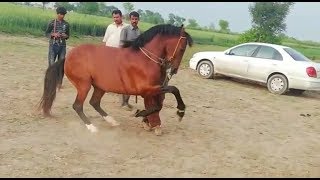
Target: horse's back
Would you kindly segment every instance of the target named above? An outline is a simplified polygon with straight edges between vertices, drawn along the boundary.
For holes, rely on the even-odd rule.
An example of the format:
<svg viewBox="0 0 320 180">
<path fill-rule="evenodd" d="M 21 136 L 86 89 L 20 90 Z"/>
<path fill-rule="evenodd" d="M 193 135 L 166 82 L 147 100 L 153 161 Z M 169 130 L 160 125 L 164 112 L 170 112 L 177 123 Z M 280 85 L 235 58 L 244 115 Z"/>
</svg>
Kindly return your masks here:
<svg viewBox="0 0 320 180">
<path fill-rule="evenodd" d="M 94 49 L 98 47 L 100 45 L 88 44 L 82 44 L 80 45 L 75 47 L 70 50 L 67 54 L 65 62 L 64 69 L 66 75 L 70 80 L 70 76 L 72 78 L 85 79 L 89 79 L 90 77 L 90 73 L 87 68 L 89 64 L 89 57 L 92 56 Z"/>
<path fill-rule="evenodd" d="M 108 47 L 104 45 L 86 44 L 81 45 L 77 46 L 70 50 L 66 58 L 65 67 L 64 66 L 66 76 L 73 79 L 80 79 L 89 80 L 100 86 L 102 88 L 103 84 L 110 87 L 112 83 L 117 83 L 121 81 L 119 74 L 119 68 L 122 67 L 121 62 L 119 59 L 123 59 L 123 51 L 118 48 Z"/>
</svg>

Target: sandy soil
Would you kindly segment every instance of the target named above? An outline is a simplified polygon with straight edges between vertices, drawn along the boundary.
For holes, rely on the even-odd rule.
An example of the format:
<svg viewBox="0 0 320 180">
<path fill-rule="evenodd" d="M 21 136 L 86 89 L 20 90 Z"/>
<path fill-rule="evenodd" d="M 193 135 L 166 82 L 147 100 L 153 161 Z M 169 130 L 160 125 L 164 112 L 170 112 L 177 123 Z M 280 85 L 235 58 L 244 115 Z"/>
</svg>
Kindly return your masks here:
<svg viewBox="0 0 320 180">
<path fill-rule="evenodd" d="M 319 108 L 320 92 L 307 92 L 300 96 L 278 96 L 270 94 L 265 87 L 241 81 L 223 78 L 212 80 L 201 79 L 195 72 L 187 68 L 181 69 L 169 83 L 178 87 L 187 106 L 186 115 L 182 122 L 178 122 L 175 113 L 176 102 L 173 95 L 167 94 L 161 114 L 163 129 L 163 135 L 159 137 L 141 128 L 141 119 L 132 117 L 133 112 L 125 111 L 120 108 L 120 97 L 115 94 L 106 94 L 102 101 L 102 107 L 122 124 L 117 127 L 112 127 L 104 121 L 86 100 L 84 111 L 100 131 L 95 134 L 89 132 L 72 108 L 75 96 L 75 89 L 66 78 L 63 91 L 57 94 L 53 109 L 54 118 L 43 118 L 36 110 L 36 106 L 42 94 L 44 72 L 47 66 L 47 43 L 45 39 L 21 38 L 0 34 L 0 128 L 0 177 L 320 177 L 320 115 Z M 137 105 L 131 97 L 131 103 L 137 108 L 143 108 L 142 100 L 139 96 Z"/>
</svg>

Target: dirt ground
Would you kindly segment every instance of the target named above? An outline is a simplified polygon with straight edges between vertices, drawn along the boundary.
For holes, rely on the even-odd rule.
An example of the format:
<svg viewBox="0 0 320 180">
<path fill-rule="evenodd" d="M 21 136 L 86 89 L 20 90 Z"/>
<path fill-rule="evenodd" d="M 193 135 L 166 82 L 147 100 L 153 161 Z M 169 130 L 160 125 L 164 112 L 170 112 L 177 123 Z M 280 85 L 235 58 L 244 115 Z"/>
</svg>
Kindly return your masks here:
<svg viewBox="0 0 320 180">
<path fill-rule="evenodd" d="M 120 109 L 120 96 L 115 94 L 107 94 L 103 97 L 102 107 L 122 124 L 117 127 L 112 127 L 104 121 L 86 100 L 84 110 L 98 130 L 96 134 L 90 133 L 72 108 L 76 93 L 74 88 L 65 77 L 64 89 L 58 93 L 52 111 L 56 118 L 43 118 L 35 109 L 42 94 L 44 73 L 47 66 L 47 43 L 45 39 L 23 38 L 0 34 L 0 140 L 0 177 L 320 177 L 320 115 L 319 108 L 320 92 L 306 92 L 300 97 L 271 95 L 264 86 L 223 78 L 212 80 L 201 79 L 194 71 L 187 68 L 182 69 L 171 79 L 170 84 L 178 86 L 187 107 L 185 116 L 182 122 L 177 122 L 176 109 L 176 102 L 173 95 L 167 94 L 161 114 L 163 130 L 163 136 L 155 136 L 153 132 L 148 132 L 141 128 L 141 118 L 130 117 L 134 113 Z M 138 97 L 138 104 L 132 96 L 130 102 L 137 108 L 143 108 L 142 98 Z"/>
</svg>

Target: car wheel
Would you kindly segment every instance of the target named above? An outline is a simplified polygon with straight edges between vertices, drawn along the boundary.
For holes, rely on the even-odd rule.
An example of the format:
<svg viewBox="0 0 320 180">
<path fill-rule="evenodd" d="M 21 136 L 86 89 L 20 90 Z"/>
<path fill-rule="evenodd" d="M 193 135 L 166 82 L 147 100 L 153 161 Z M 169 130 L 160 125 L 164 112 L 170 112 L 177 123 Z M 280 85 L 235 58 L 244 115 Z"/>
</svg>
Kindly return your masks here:
<svg viewBox="0 0 320 180">
<path fill-rule="evenodd" d="M 278 94 L 280 95 L 285 94 L 288 90 L 288 83 L 287 79 L 284 75 L 278 74 L 274 74 L 276 75 L 272 75 L 268 80 L 267 85 L 269 91 L 274 94 Z"/>
<path fill-rule="evenodd" d="M 290 91 L 289 92 L 294 95 L 301 95 L 304 91 L 305 93 L 305 90 L 297 89 L 290 89 Z"/>
<path fill-rule="evenodd" d="M 214 68 L 211 62 L 206 60 L 201 62 L 200 63 L 198 66 L 197 71 L 199 75 L 203 78 L 208 79 L 213 78 L 214 72 Z"/>
</svg>

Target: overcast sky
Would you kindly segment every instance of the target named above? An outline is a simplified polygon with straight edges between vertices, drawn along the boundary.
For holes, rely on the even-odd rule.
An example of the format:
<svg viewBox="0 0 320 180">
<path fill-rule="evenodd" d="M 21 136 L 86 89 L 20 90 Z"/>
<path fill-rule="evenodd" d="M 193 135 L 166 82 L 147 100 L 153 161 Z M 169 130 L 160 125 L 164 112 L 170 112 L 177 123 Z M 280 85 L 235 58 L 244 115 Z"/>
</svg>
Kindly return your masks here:
<svg viewBox="0 0 320 180">
<path fill-rule="evenodd" d="M 218 23 L 220 19 L 228 20 L 231 31 L 236 32 L 242 32 L 251 28 L 251 17 L 248 11 L 248 7 L 251 2 L 130 2 L 134 4 L 135 9 L 149 10 L 160 13 L 164 19 L 168 19 L 168 14 L 171 13 L 181 16 L 187 19 L 195 18 L 201 26 L 208 26 L 212 21 L 217 29 L 219 27 Z M 286 19 L 287 29 L 286 35 L 302 40 L 311 40 L 320 42 L 320 20 L 316 19 L 320 16 L 320 2 L 296 2 Z M 123 10 L 122 6 L 123 2 L 105 2 L 109 5 L 113 5 L 117 7 L 121 10 Z"/>
</svg>

